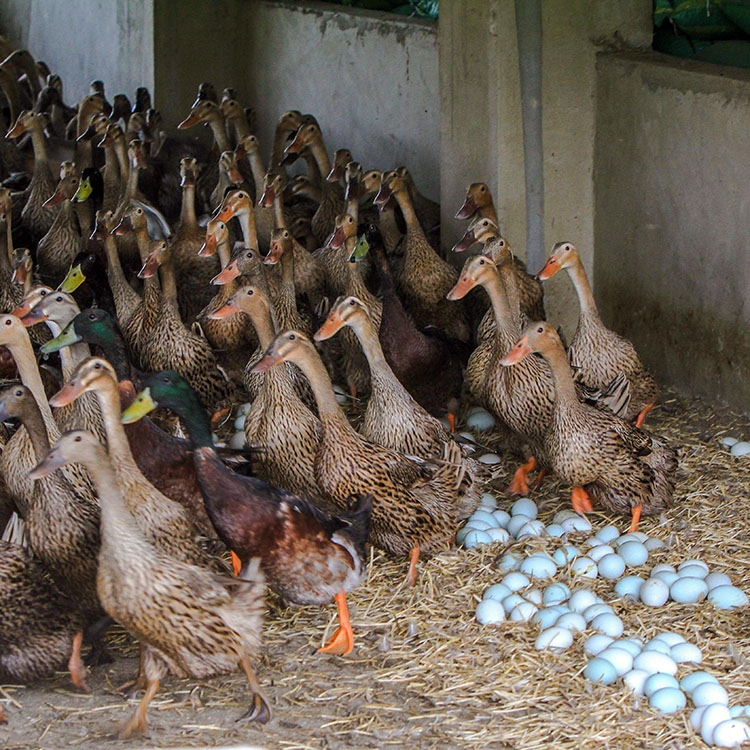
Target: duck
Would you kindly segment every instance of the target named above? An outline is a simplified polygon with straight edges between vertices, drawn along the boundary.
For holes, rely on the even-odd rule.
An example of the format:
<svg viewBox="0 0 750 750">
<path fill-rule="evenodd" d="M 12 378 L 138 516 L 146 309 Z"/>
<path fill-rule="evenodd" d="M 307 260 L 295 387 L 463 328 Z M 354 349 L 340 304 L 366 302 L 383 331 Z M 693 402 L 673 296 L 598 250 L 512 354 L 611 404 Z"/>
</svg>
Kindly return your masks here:
<svg viewBox="0 0 750 750">
<path fill-rule="evenodd" d="M 488 219 L 499 227 L 499 222 L 491 192 L 487 184 L 482 182 L 470 183 L 467 188 L 464 201 L 462 205 L 456 213 L 454 218 L 462 220 Z"/>
<path fill-rule="evenodd" d="M 314 472 L 314 460 L 320 443 L 321 431 L 320 422 L 298 395 L 295 386 L 297 368 L 290 365 L 268 371 L 260 376 L 261 380 L 249 411 L 245 414 L 244 431 L 248 445 L 259 446 L 263 449 L 257 457 L 259 478 L 295 494 L 314 498 L 320 495 Z M 210 317 L 221 319 L 236 315 L 249 318 L 257 333 L 262 351 L 266 351 L 278 329 L 278 316 L 269 295 L 259 286 L 251 283 L 236 289 L 222 307 L 211 313 Z"/>
<path fill-rule="evenodd" d="M 260 152 L 260 144 L 256 135 L 248 134 L 239 140 L 234 152 L 237 159 L 246 161 L 239 161 L 240 164 L 245 164 L 252 176 L 252 197 L 255 202 L 255 210 L 256 226 L 261 243 L 267 244 L 270 231 L 274 228 L 273 221 L 273 212 L 260 205 L 259 198 L 263 191 L 263 186 L 266 172 Z"/>
<path fill-rule="evenodd" d="M 440 234 L 441 212 L 439 204 L 420 193 L 410 172 L 405 166 L 401 166 L 396 169 L 396 173 L 406 184 L 418 221 L 435 245 L 439 248 L 440 242 Z"/>
<path fill-rule="evenodd" d="M 500 361 L 501 365 L 510 369 L 534 353 L 540 354 L 549 365 L 554 379 L 555 397 L 551 421 L 543 440 L 547 457 L 554 470 L 563 480 L 572 485 L 572 505 L 578 511 L 591 511 L 595 501 L 611 512 L 631 514 L 630 532 L 637 530 L 641 515 L 656 515 L 672 504 L 678 460 L 675 451 L 643 430 L 606 410 L 599 410 L 581 402 L 578 398 L 568 357 L 556 331 L 547 322 L 537 322 L 530 325 L 512 348 Z"/>
<path fill-rule="evenodd" d="M 297 132 L 302 123 L 302 114 L 296 110 L 290 110 L 283 113 L 280 117 L 275 127 L 271 153 L 268 168 L 270 170 L 281 169 L 285 172 L 282 162 L 285 156 L 284 151 L 290 137 Z"/>
<path fill-rule="evenodd" d="M 250 124 L 245 110 L 240 103 L 234 96 L 234 92 L 225 90 L 225 94 L 222 99 L 219 105 L 219 109 L 224 118 L 227 129 L 232 129 L 236 144 L 241 142 L 243 138 L 252 135 Z"/>
<path fill-rule="evenodd" d="M 378 337 L 386 359 L 396 377 L 414 399 L 433 416 L 447 416 L 451 432 L 455 432 L 456 414 L 460 401 L 464 379 L 463 372 L 470 350 L 464 342 L 451 339 L 433 326 L 420 330 L 406 310 L 397 292 L 383 236 L 377 225 L 371 223 L 363 226 L 355 250 L 356 255 L 371 254 L 379 283 L 379 297 L 382 302 L 382 314 Z"/>
<path fill-rule="evenodd" d="M 428 242 L 424 232 L 417 219 L 405 180 L 392 171 L 384 176 L 379 192 L 374 200 L 376 204 L 383 204 L 393 195 L 406 221 L 407 230 L 404 242 L 404 258 L 397 281 L 407 308 L 421 328 L 432 324 L 447 333 L 450 337 L 469 342 L 470 331 L 463 312 L 463 306 L 456 308 L 448 304 L 446 296 L 458 279 L 458 271 L 437 254 Z"/>
<path fill-rule="evenodd" d="M 561 269 L 566 269 L 573 283 L 579 299 L 580 311 L 577 329 L 568 349 L 569 360 L 577 371 L 577 378 L 590 388 L 602 389 L 621 372 L 629 383 L 630 401 L 624 417 L 630 421 L 634 420 L 637 427 L 641 427 L 646 417 L 658 398 L 659 390 L 655 380 L 645 367 L 631 342 L 606 327 L 601 320 L 587 276 L 576 247 L 570 241 L 556 243 L 548 260 L 538 275 L 541 280 L 548 280 Z"/>
<path fill-rule="evenodd" d="M 83 628 L 98 621 L 103 614 L 96 590 L 96 558 L 99 548 L 99 507 L 95 496 L 86 482 L 77 481 L 70 472 L 34 482 L 34 492 L 27 498 L 28 504 L 23 510 L 26 538 L 35 559 L 40 561 L 57 586 L 77 607 L 80 627 L 73 637 L 70 658 L 70 670 L 73 683 L 79 689 L 87 692 L 80 654 L 83 640 Z M 19 420 L 24 427 L 32 444 L 36 462 L 41 461 L 49 450 L 49 439 L 39 407 L 30 390 L 21 384 L 12 384 L 0 390 L 0 420 Z"/>
<path fill-rule="evenodd" d="M 399 226 L 399 218 L 404 223 L 398 205 L 392 195 L 388 199 L 376 206 L 378 210 L 378 226 L 383 238 L 383 242 L 389 258 L 394 259 L 398 256 L 399 260 L 403 254 L 402 248 L 405 226 Z M 380 190 L 383 178 L 383 171 L 372 169 L 363 173 L 361 180 L 361 199 L 370 195 L 376 196 Z M 393 270 L 400 270 L 400 265 L 399 267 Z"/>
<path fill-rule="evenodd" d="M 331 183 L 340 182 L 344 179 L 347 165 L 354 161 L 351 151 L 347 148 L 341 148 L 334 151 L 333 162 L 330 171 L 325 177 L 326 181 Z"/>
<path fill-rule="evenodd" d="M 83 683 L 84 667 L 80 661 L 70 660 L 73 653 L 73 641 L 84 625 L 83 617 L 74 600 L 68 599 L 51 579 L 42 563 L 33 557 L 29 549 L 0 539 L 0 683 L 27 684 L 52 676 L 55 672 L 69 664 L 77 682 Z M 0 706 L 0 725 L 6 722 Z"/>
<path fill-rule="evenodd" d="M 248 560 L 257 558 L 270 588 L 288 601 L 298 604 L 324 604 L 334 597 L 338 606 L 340 626 L 320 652 L 344 655 L 351 652 L 355 643 L 344 596 L 359 584 L 365 573 L 365 547 L 373 498 L 367 493 L 350 497 L 345 512 L 337 515 L 328 514 L 302 497 L 266 484 L 258 479 L 239 476 L 226 468 L 219 460 L 212 442 L 208 420 L 188 385 L 176 372 L 160 372 L 144 381 L 144 389 L 121 418 L 127 422 L 158 406 L 165 406 L 177 412 L 185 424 L 194 446 L 195 461 L 207 505 L 222 538 L 237 556 L 244 570 Z"/>
<path fill-rule="evenodd" d="M 124 739 L 147 732 L 147 709 L 163 678 L 170 672 L 179 677 L 203 678 L 233 671 L 240 665 L 245 672 L 252 692 L 252 706 L 243 719 L 263 723 L 271 717 L 270 706 L 249 663 L 260 644 L 264 606 L 263 576 L 256 566 L 247 566 L 242 580 L 237 581 L 173 557 L 163 551 L 146 535 L 132 514 L 132 506 L 124 498 L 119 478 L 109 456 L 93 435 L 79 429 L 64 434 L 32 473 L 32 477 L 41 478 L 70 463 L 83 463 L 94 479 L 101 508 L 101 547 L 98 559 L 97 591 L 107 613 L 125 627 L 142 645 L 146 691 L 134 713 L 121 728 L 119 736 Z"/>
<path fill-rule="evenodd" d="M 102 113 L 95 114 L 91 119 L 88 128 L 78 139 L 91 141 L 96 138 L 105 155 L 105 162 L 103 168 L 99 172 L 102 179 L 101 186 L 101 208 L 112 211 L 116 210 L 122 188 L 121 179 L 121 163 L 114 145 L 114 140 L 106 137 L 109 126 L 118 120 L 114 112 L 112 121 Z M 79 199 L 85 199 L 81 194 Z M 82 179 L 84 175 L 82 170 Z M 85 187 L 82 192 L 86 191 Z"/>
<path fill-rule="evenodd" d="M 297 363 L 309 381 L 314 393 L 322 429 L 322 437 L 315 463 L 316 480 L 324 498 L 338 508 L 347 509 L 351 495 L 370 493 L 373 497 L 369 540 L 393 556 L 409 556 L 408 585 L 415 585 L 417 577 L 417 563 L 420 555 L 431 555 L 448 548 L 455 534 L 457 521 L 459 476 L 462 472 L 461 452 L 457 445 L 448 445 L 434 470 L 420 462 L 366 440 L 355 431 L 338 405 L 328 372 L 311 340 L 298 331 L 290 330 L 277 334 L 264 356 L 252 369 L 256 372 L 263 372 L 286 361 Z"/>
<path fill-rule="evenodd" d="M 487 217 L 478 217 L 470 225 L 461 239 L 453 248 L 453 252 L 463 252 L 477 242 L 484 243 L 481 252 L 497 261 L 500 254 L 510 251 L 512 259 L 512 269 L 515 275 L 520 297 L 520 308 L 526 322 L 546 319 L 544 304 L 544 290 L 540 280 L 526 271 L 525 264 L 513 253 L 508 240 L 501 235 L 497 224 Z M 489 333 L 493 324 L 492 312 L 488 309 L 479 324 L 477 336 L 480 340 Z"/>
<path fill-rule="evenodd" d="M 431 460 L 440 457 L 447 445 L 452 445 L 455 439 L 442 423 L 418 404 L 396 377 L 385 358 L 370 312 L 365 304 L 354 295 L 336 299 L 326 320 L 314 335 L 315 341 L 322 341 L 334 335 L 346 325 L 354 331 L 367 358 L 372 385 L 372 391 L 358 432 L 368 440 L 405 455 Z M 458 513 L 459 520 L 473 513 L 478 505 L 481 494 L 479 477 L 488 478 L 486 472 L 480 470 L 480 464 L 462 454 L 462 460 L 465 471 L 460 490 L 462 498 Z"/>
</svg>

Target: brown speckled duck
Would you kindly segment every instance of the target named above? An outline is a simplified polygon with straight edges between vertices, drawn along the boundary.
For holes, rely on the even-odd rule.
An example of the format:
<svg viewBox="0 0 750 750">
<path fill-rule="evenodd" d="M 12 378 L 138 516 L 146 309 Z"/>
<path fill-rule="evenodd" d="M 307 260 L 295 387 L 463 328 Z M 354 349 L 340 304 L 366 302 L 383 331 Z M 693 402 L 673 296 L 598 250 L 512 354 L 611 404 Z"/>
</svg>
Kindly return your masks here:
<svg viewBox="0 0 750 750">
<path fill-rule="evenodd" d="M 579 401 L 567 355 L 556 331 L 544 321 L 530 325 L 516 344 L 500 362 L 511 370 L 518 363 L 527 360 L 532 353 L 540 353 L 551 367 L 555 388 L 555 399 L 549 428 L 544 437 L 544 444 L 548 460 L 556 473 L 572 486 L 572 505 L 578 512 L 591 510 L 593 500 L 611 511 L 632 514 L 631 532 L 637 529 L 640 516 L 658 514 L 671 504 L 674 489 L 677 458 L 674 451 L 642 430 L 607 411 L 599 410 Z"/>
<path fill-rule="evenodd" d="M 499 223 L 491 192 L 486 183 L 479 182 L 468 185 L 464 201 L 461 207 L 455 215 L 455 219 L 469 219 L 486 218 L 491 220 L 495 225 L 499 227 Z"/>
<path fill-rule="evenodd" d="M 628 340 L 607 328 L 601 320 L 586 273 L 575 246 L 569 242 L 560 242 L 554 246 L 552 254 L 539 274 L 540 280 L 550 279 L 560 269 L 567 269 L 579 297 L 580 311 L 577 329 L 568 350 L 570 362 L 577 370 L 577 378 L 591 389 L 604 389 L 611 380 L 621 373 L 627 378 L 630 389 L 630 404 L 624 416 L 627 420 L 634 420 L 639 428 L 658 397 L 658 386 L 641 361 L 634 347 Z"/>
</svg>

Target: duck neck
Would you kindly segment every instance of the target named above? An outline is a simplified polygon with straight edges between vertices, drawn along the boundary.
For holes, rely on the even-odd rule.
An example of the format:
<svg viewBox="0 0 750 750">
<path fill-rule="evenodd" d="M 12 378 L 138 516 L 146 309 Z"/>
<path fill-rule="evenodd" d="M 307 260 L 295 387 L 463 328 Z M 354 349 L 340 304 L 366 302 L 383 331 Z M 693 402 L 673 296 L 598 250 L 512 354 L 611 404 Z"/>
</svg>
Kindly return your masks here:
<svg viewBox="0 0 750 750">
<path fill-rule="evenodd" d="M 346 213 L 352 216 L 352 217 L 357 225 L 359 221 L 359 197 L 355 198 L 351 198 L 347 201 L 346 206 Z"/>
<path fill-rule="evenodd" d="M 501 262 L 498 269 L 505 293 L 509 310 L 512 316 L 515 327 L 520 333 L 521 324 L 520 297 L 517 278 L 513 268 L 512 261 Z"/>
<path fill-rule="evenodd" d="M 128 173 L 124 199 L 128 202 L 138 194 L 138 179 L 140 170 L 136 167 L 130 167 Z"/>
<path fill-rule="evenodd" d="M 35 171 L 41 167 L 48 165 L 48 156 L 45 136 L 42 127 L 35 126 L 30 129 L 34 158 Z"/>
<path fill-rule="evenodd" d="M 86 231 L 92 231 L 92 213 L 89 201 L 77 202 L 74 204 L 66 200 L 63 204 L 59 215 L 61 219 L 68 223 L 72 224 L 72 217 L 74 212 L 76 216 L 81 230 L 82 240 Z"/>
<path fill-rule="evenodd" d="M 314 351 L 305 351 L 304 356 L 295 361 L 309 381 L 315 398 L 321 423 L 332 423 L 349 427 L 346 417 L 337 403 L 331 380 L 327 370 L 319 356 Z"/>
<path fill-rule="evenodd" d="M 122 298 L 122 292 L 128 293 L 129 290 L 135 293 L 125 277 L 120 260 L 115 239 L 113 235 L 107 234 L 104 240 L 104 245 L 107 261 L 107 277 L 114 296 L 115 302 Z M 118 312 L 118 318 L 124 321 L 126 317 L 120 317 Z"/>
<path fill-rule="evenodd" d="M 502 348 L 506 351 L 514 344 L 519 334 L 501 279 L 497 273 L 493 273 L 483 284 L 491 303 L 496 324 L 497 335 L 502 344 Z"/>
<path fill-rule="evenodd" d="M 483 219 L 486 218 L 490 220 L 494 223 L 499 226 L 497 214 L 494 206 L 492 202 L 491 202 L 486 205 L 479 208 L 476 213 L 476 216 Z"/>
<path fill-rule="evenodd" d="M 230 249 L 228 241 L 223 241 L 218 244 L 217 248 L 217 252 L 220 264 L 222 271 L 228 265 L 231 260 L 231 256 Z"/>
<path fill-rule="evenodd" d="M 349 324 L 357 337 L 368 361 L 373 378 L 390 383 L 390 381 L 397 380 L 386 360 L 376 331 L 373 323 L 369 316 L 359 315 Z"/>
<path fill-rule="evenodd" d="M 277 124 L 274 134 L 272 146 L 272 150 L 269 168 L 273 170 L 281 168 L 281 162 L 284 157 L 284 151 L 289 133 L 292 131 Z"/>
<path fill-rule="evenodd" d="M 16 364 L 21 381 L 31 392 L 35 399 L 46 425 L 55 424 L 51 409 L 48 403 L 40 373 L 34 355 L 28 335 L 24 329 L 25 340 L 6 343 Z"/>
<path fill-rule="evenodd" d="M 95 393 L 101 409 L 110 455 L 117 468 L 118 472 L 122 471 L 140 473 L 133 458 L 124 428 L 120 420 L 121 408 L 120 396 L 117 383 L 109 377 L 99 378 L 99 383 L 95 389 Z"/>
<path fill-rule="evenodd" d="M 105 358 L 109 361 L 116 373 L 118 381 L 129 381 L 131 378 L 131 367 L 127 349 L 124 340 L 120 334 L 113 331 L 111 337 L 98 339 L 93 343 L 101 349 Z"/>
<path fill-rule="evenodd" d="M 210 448 L 213 452 L 214 448 L 210 423 L 205 411 L 201 406 L 192 390 L 181 395 L 180 404 L 174 410 L 178 415 L 188 434 L 194 448 Z"/>
<path fill-rule="evenodd" d="M 116 155 L 119 168 L 120 177 L 123 185 L 126 185 L 129 180 L 131 170 L 127 156 L 127 152 L 124 141 L 116 140 L 114 141 L 113 148 Z"/>
<path fill-rule="evenodd" d="M 551 370 L 555 387 L 555 400 L 558 405 L 570 406 L 579 403 L 576 391 L 571 368 L 566 353 L 560 344 L 542 353 Z"/>
<path fill-rule="evenodd" d="M 258 250 L 259 248 L 254 215 L 253 211 L 249 210 L 243 210 L 237 213 L 237 217 L 240 224 L 245 246 L 251 249 Z"/>
<path fill-rule="evenodd" d="M 176 275 L 175 277 L 173 262 L 170 254 L 162 260 L 159 267 L 159 271 L 161 279 L 161 289 L 163 299 L 178 311 Z"/>
<path fill-rule="evenodd" d="M 407 190 L 400 190 L 392 194 L 397 202 L 401 210 L 408 230 L 412 229 L 421 228 L 415 212 L 411 198 L 410 198 Z"/>
<path fill-rule="evenodd" d="M 50 446 L 47 430 L 38 403 L 34 400 L 32 404 L 30 400 L 24 410 L 20 416 L 22 423 L 28 433 L 37 462 L 41 462 L 49 452 Z"/>
<path fill-rule="evenodd" d="M 279 193 L 274 195 L 273 210 L 274 208 L 275 226 L 277 228 L 287 228 L 286 220 L 284 215 L 282 197 Z"/>
<path fill-rule="evenodd" d="M 311 152 L 315 160 L 319 172 L 323 177 L 329 174 L 331 170 L 331 165 L 329 157 L 325 149 L 322 139 L 316 139 L 309 146 Z"/>
<path fill-rule="evenodd" d="M 231 145 L 226 130 L 224 118 L 220 114 L 216 114 L 208 119 L 208 124 L 211 129 L 217 146 L 220 153 L 231 150 Z"/>
<path fill-rule="evenodd" d="M 598 316 L 598 312 L 591 287 L 588 280 L 585 270 L 579 258 L 572 266 L 567 269 L 576 290 L 579 300 L 581 315 Z"/>
<path fill-rule="evenodd" d="M 260 196 L 263 191 L 265 175 L 262 159 L 258 150 L 253 150 L 247 153 L 247 159 L 251 169 L 256 192 L 256 196 Z"/>
<path fill-rule="evenodd" d="M 191 231 L 198 231 L 198 227 L 195 209 L 195 185 L 188 184 L 182 187 L 182 198 L 180 218 L 180 228 L 184 230 L 187 229 Z"/>
</svg>

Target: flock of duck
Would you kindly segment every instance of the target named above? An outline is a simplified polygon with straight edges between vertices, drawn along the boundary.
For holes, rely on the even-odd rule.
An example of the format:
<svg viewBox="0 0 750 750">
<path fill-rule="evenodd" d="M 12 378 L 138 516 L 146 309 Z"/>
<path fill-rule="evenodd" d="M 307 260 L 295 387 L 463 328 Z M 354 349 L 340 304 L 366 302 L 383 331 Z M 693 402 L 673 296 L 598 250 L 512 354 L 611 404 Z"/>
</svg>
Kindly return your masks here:
<svg viewBox="0 0 750 750">
<path fill-rule="evenodd" d="M 250 114 L 227 88 L 221 97 L 206 83 L 179 129 L 208 125 L 215 143 L 164 132 L 146 89 L 139 89 L 133 104 L 121 93 L 110 103 L 99 80 L 75 108 L 64 105 L 60 79 L 24 50 L 11 51 L 1 39 L 0 81 L 8 130 L 1 146 L 0 344 L 8 349 L 0 360 L 7 381 L 0 390 L 0 420 L 20 425 L 5 438 L 0 461 L 0 529 L 7 530 L 0 548 L 0 682 L 32 682 L 67 664 L 74 686 L 87 689 L 80 647 L 90 642 L 92 663 L 107 656 L 100 637 L 114 619 L 140 643 L 141 659 L 135 684 L 145 695 L 119 733 L 124 738 L 147 729 L 146 710 L 166 673 L 198 679 L 243 668 L 252 694 L 245 720 L 266 722 L 272 711 L 250 664 L 260 646 L 266 584 L 287 602 L 314 605 L 337 602 L 340 624 L 321 652 L 348 655 L 355 643 L 345 597 L 364 578 L 366 542 L 409 561 L 407 583 L 416 583 L 418 558 L 450 548 L 459 522 L 476 508 L 489 474 L 453 433 L 463 405 L 476 402 L 494 414 L 504 448 L 522 459 L 508 493 L 527 493 L 529 471 L 553 472 L 572 487 L 572 507 L 584 513 L 595 504 L 633 517 L 661 512 L 673 496 L 676 453 L 640 427 L 658 391 L 630 343 L 602 325 L 577 249 L 569 242 L 558 243 L 538 277 L 529 275 L 502 235 L 487 185 L 472 183 L 456 217 L 471 221 L 455 252 L 480 244 L 459 272 L 439 251 L 439 206 L 421 195 L 407 169 L 365 171 L 343 147 L 330 159 L 316 117 L 291 110 L 279 118 L 269 160 L 264 163 Z M 544 315 L 542 283 L 561 269 L 569 271 L 580 301 L 579 327 L 567 351 Z M 238 452 L 217 444 L 216 431 L 241 402 L 247 447 Z M 286 174 L 297 158 L 307 167 L 303 175 Z M 180 419 L 146 416 L 159 406 Z"/>
</svg>

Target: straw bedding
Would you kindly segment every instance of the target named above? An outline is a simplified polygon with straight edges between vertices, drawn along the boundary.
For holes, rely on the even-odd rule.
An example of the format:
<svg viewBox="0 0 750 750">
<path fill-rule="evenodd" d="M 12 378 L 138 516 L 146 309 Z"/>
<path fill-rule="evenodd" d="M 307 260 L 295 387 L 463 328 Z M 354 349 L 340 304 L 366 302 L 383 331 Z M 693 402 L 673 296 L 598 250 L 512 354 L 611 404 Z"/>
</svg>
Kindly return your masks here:
<svg viewBox="0 0 750 750">
<path fill-rule="evenodd" d="M 256 672 L 275 709 L 274 719 L 264 728 L 233 723 L 249 703 L 246 684 L 240 673 L 203 682 L 167 680 L 150 710 L 151 739 L 146 743 L 106 740 L 108 747 L 190 747 L 244 744 L 288 750 L 379 747 L 532 749 L 537 748 L 705 748 L 688 724 L 689 709 L 664 717 L 620 686 L 595 686 L 583 679 L 582 636 L 561 656 L 533 650 L 537 627 L 523 622 L 481 627 L 474 619 L 474 608 L 486 587 L 502 578 L 494 563 L 505 548 L 494 545 L 469 551 L 454 550 L 422 563 L 416 589 L 404 588 L 405 561 L 390 561 L 372 551 L 367 582 L 348 597 L 356 640 L 355 651 L 347 658 L 321 656 L 315 650 L 335 628 L 335 608 L 286 608 L 270 596 L 264 646 Z M 679 449 L 681 464 L 675 506 L 661 517 L 643 519 L 641 530 L 667 541 L 667 548 L 652 553 L 642 573 L 658 562 L 678 563 L 693 556 L 731 577 L 734 584 L 750 593 L 750 460 L 733 458 L 719 442 L 720 436 L 750 437 L 750 425 L 745 418 L 698 401 L 669 397 L 649 417 L 648 427 Z M 131 709 L 109 687 L 134 675 L 137 648 L 123 632 L 110 637 L 115 663 L 91 671 L 91 696 L 73 694 L 64 675 L 32 688 L 4 686 L 0 695 L 10 725 L 0 728 L 0 745 L 11 750 L 68 745 L 86 748 L 99 747 Z M 613 583 L 597 579 L 592 586 L 625 621 L 625 634 L 648 638 L 665 629 L 678 631 L 703 651 L 705 668 L 715 674 L 730 694 L 730 704 L 750 703 L 750 619 L 747 611 L 721 612 L 708 605 L 669 605 L 656 609 L 614 598 Z M 533 496 L 546 523 L 560 507 L 568 507 L 569 491 L 549 478 Z M 515 462 L 504 457 L 491 483 L 499 490 L 507 484 Z M 590 516 L 595 529 L 612 521 L 625 530 L 629 521 L 596 513 Z M 513 545 L 554 549 L 559 540 L 537 539 Z M 483 434 L 480 442 L 491 445 L 496 436 Z M 690 671 L 682 664 L 678 677 Z"/>
</svg>

